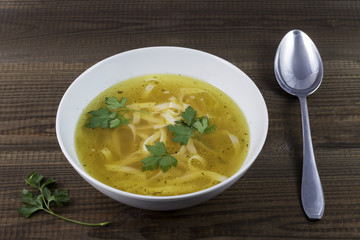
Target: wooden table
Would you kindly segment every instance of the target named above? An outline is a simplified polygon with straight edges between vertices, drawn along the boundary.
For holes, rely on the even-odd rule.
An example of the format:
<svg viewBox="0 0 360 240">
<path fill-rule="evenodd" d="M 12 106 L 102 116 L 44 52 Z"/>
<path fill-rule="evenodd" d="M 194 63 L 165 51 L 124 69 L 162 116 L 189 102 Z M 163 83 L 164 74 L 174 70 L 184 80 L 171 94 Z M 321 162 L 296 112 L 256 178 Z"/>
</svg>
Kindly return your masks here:
<svg viewBox="0 0 360 240">
<path fill-rule="evenodd" d="M 257 1 L 239 1 L 233 0 L 211 1 L 181 0 L 177 1 L 143 0 L 119 1 L 112 0 L 64 1 L 36 0 L 31 1 L 0 1 L 0 184 L 0 239 L 228 239 L 360 239 L 360 1 L 354 1 Z M 236 184 L 222 194 L 203 204 L 179 211 L 155 212 L 133 208 L 114 201 L 98 192 L 81 178 L 66 160 L 57 143 L 55 128 L 56 111 L 62 96 L 74 79 L 89 67 L 107 57 L 130 49 L 163 45 L 180 46 L 203 50 L 228 60 L 244 71 L 258 86 L 266 101 L 269 114 L 269 132 L 264 148 L 252 167 Z M 273 71 L 274 54 L 281 39 L 291 29 L 301 29 L 315 41 L 324 62 L 324 78 L 321 87 L 308 100 L 313 142 L 318 168 L 324 189 L 326 206 L 322 221 L 309 221 L 301 208 L 300 193 L 302 162 L 302 141 L 300 107 L 297 99 L 283 92 L 276 82 Z M 21 207 L 21 191 L 25 187 L 24 178 L 32 171 L 57 179 L 56 187 L 69 189 L 71 200 L 68 206 L 56 210 L 59 214 L 79 220 L 91 222 L 110 221 L 106 227 L 86 227 L 60 220 L 41 211 L 27 220 L 16 211 Z"/>
</svg>

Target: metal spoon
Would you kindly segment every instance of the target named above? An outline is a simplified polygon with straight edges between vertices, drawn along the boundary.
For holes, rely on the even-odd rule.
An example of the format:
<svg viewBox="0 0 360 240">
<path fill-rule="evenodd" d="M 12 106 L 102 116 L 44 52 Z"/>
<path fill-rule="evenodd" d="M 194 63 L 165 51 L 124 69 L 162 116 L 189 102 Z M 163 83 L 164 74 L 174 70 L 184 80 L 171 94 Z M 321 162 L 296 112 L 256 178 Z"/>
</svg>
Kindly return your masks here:
<svg viewBox="0 0 360 240">
<path fill-rule="evenodd" d="M 322 187 L 316 166 L 311 137 L 306 97 L 315 91 L 319 86 L 323 77 L 323 64 L 319 53 L 313 41 L 303 32 L 299 30 L 292 30 L 284 36 L 278 47 L 275 57 L 274 65 L 275 75 L 280 86 L 287 92 L 298 97 L 301 105 L 303 141 L 303 169 L 301 191 L 302 205 L 307 216 L 311 219 L 320 219 L 323 215 L 325 203 L 324 202 L 324 196 Z"/>
</svg>

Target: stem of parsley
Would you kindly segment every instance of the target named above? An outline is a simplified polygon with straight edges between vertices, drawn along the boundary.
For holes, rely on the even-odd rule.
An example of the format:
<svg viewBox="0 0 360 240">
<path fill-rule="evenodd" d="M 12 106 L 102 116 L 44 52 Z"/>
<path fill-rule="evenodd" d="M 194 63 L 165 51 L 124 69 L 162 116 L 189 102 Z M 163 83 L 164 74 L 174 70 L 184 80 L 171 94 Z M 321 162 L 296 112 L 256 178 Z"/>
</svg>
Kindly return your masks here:
<svg viewBox="0 0 360 240">
<path fill-rule="evenodd" d="M 43 195 L 42 194 L 42 199 L 44 203 L 46 208 L 42 208 L 42 209 L 50 214 L 59 218 L 70 222 L 75 223 L 82 225 L 89 226 L 104 226 L 108 224 L 108 222 L 98 223 L 88 223 L 80 221 L 79 221 L 62 216 L 52 211 L 49 205 L 50 205 L 48 201 L 47 202 Z"/>
<path fill-rule="evenodd" d="M 138 112 L 148 114 L 152 114 L 149 112 L 141 110 L 131 109 L 125 108 L 127 109 L 121 111 L 132 112 Z"/>
<path fill-rule="evenodd" d="M 83 225 L 88 226 L 104 226 L 108 224 L 108 222 L 98 223 L 88 223 L 79 221 L 64 217 L 55 213 L 50 209 L 42 209 L 52 215 L 60 218 L 67 221 Z"/>
<path fill-rule="evenodd" d="M 23 189 L 22 196 L 22 202 L 25 204 L 19 210 L 18 208 L 19 213 L 28 218 L 33 214 L 38 211 L 42 210 L 50 214 L 59 218 L 70 222 L 79 224 L 87 226 L 104 226 L 108 224 L 108 222 L 96 223 L 88 223 L 75 220 L 61 216 L 52 211 L 50 207 L 50 202 L 55 202 L 58 207 L 62 207 L 64 203 L 67 203 L 70 199 L 69 195 L 67 190 L 56 189 L 53 193 L 47 186 L 55 182 L 56 180 L 52 178 L 46 179 L 42 176 L 34 172 L 32 172 L 25 180 L 26 183 L 32 187 L 40 191 L 40 194 L 37 195 L 30 192 L 26 189 Z"/>
</svg>

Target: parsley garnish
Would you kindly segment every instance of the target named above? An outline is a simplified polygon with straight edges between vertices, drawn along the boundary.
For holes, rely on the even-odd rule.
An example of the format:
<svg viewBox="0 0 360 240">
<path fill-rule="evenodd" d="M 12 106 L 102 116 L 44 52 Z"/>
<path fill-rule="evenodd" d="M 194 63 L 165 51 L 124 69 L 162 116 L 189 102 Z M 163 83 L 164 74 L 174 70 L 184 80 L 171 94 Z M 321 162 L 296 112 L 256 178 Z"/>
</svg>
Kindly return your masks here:
<svg viewBox="0 0 360 240">
<path fill-rule="evenodd" d="M 106 97 L 105 99 L 105 103 L 106 103 L 108 108 L 113 110 L 118 109 L 130 110 L 125 106 L 127 99 L 126 97 L 122 97 L 120 100 L 120 101 L 115 97 Z"/>
<path fill-rule="evenodd" d="M 144 158 L 141 162 L 144 164 L 142 168 L 142 171 L 158 169 L 156 168 L 160 167 L 163 172 L 166 172 L 171 169 L 172 166 L 176 167 L 177 165 L 177 159 L 169 154 L 163 142 L 156 142 L 155 145 L 151 146 L 152 145 L 146 145 L 147 150 L 152 154 L 148 157 Z"/>
<path fill-rule="evenodd" d="M 191 137 L 193 136 L 193 130 L 191 127 L 184 125 L 177 124 L 173 125 L 168 125 L 167 127 L 169 131 L 171 131 L 174 136 L 174 137 L 172 140 L 181 144 L 182 145 L 186 145 Z"/>
<path fill-rule="evenodd" d="M 92 115 L 88 119 L 84 127 L 92 128 L 96 128 L 100 126 L 104 129 L 108 127 L 112 129 L 120 126 L 129 124 L 130 120 L 124 116 L 125 113 L 131 111 L 138 111 L 136 110 L 128 109 L 126 106 L 127 97 L 123 97 L 119 100 L 115 97 L 106 97 L 105 99 L 106 107 L 102 107 L 97 110 L 87 112 Z M 117 110 L 115 111 L 109 111 L 111 110 Z"/>
<path fill-rule="evenodd" d="M 176 124 L 167 126 L 168 130 L 174 135 L 173 141 L 180 143 L 182 145 L 186 145 L 191 137 L 195 137 L 201 141 L 203 140 L 199 134 L 207 134 L 211 133 L 216 130 L 216 125 L 210 123 L 210 121 L 207 117 L 201 116 L 203 117 L 196 118 L 197 112 L 190 106 L 188 106 L 185 111 L 181 115 L 183 119 L 175 122 Z"/>
<path fill-rule="evenodd" d="M 55 213 L 51 210 L 50 205 L 53 201 L 58 207 L 61 207 L 70 200 L 67 190 L 56 190 L 52 193 L 47 186 L 57 181 L 53 178 L 46 179 L 42 176 L 34 172 L 32 172 L 24 181 L 33 188 L 38 189 L 41 193 L 37 195 L 30 192 L 26 189 L 23 189 L 22 194 L 22 202 L 25 205 L 19 209 L 18 208 L 19 213 L 28 218 L 34 213 L 40 210 L 47 212 L 50 214 L 60 218 L 64 220 L 83 225 L 90 226 L 103 226 L 108 224 L 108 222 L 98 223 L 87 223 L 78 221 L 61 216 Z"/>
</svg>

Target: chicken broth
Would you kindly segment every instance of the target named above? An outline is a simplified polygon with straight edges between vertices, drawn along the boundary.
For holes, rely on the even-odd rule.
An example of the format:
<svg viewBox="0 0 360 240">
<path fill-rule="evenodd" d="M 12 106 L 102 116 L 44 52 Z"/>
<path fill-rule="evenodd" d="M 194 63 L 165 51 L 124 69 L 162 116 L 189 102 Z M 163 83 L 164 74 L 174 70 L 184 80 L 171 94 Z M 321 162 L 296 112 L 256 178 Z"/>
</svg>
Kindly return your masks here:
<svg viewBox="0 0 360 240">
<path fill-rule="evenodd" d="M 233 100 L 220 90 L 206 82 L 185 76 L 165 74 L 157 74 L 133 78 L 119 83 L 109 88 L 97 96 L 84 110 L 78 122 L 75 135 L 76 152 L 83 167 L 90 175 L 101 182 L 117 189 L 136 194 L 156 196 L 168 196 L 185 194 L 202 190 L 215 185 L 227 179 L 239 170 L 243 163 L 248 151 L 249 141 L 249 132 L 247 122 L 241 111 Z M 116 114 L 112 114 L 108 111 L 117 111 L 104 103 L 106 98 L 118 99 L 119 103 L 126 100 L 126 109 L 120 119 L 98 127 L 86 127 L 92 112 L 94 121 L 97 116 L 93 111 L 99 109 L 112 119 Z M 196 118 L 191 119 L 184 117 L 187 113 L 192 113 L 191 109 L 196 111 Z M 159 155 L 154 155 L 155 150 L 159 150 L 159 147 L 165 147 L 167 151 Z M 181 130 L 188 131 L 187 137 Z M 123 121 L 122 125 L 117 127 L 117 124 Z M 181 139 L 187 143 L 175 141 Z M 177 138 L 175 131 L 179 134 Z M 153 145 L 153 149 L 148 148 Z M 163 168 L 164 164 L 168 167 Z"/>
</svg>

